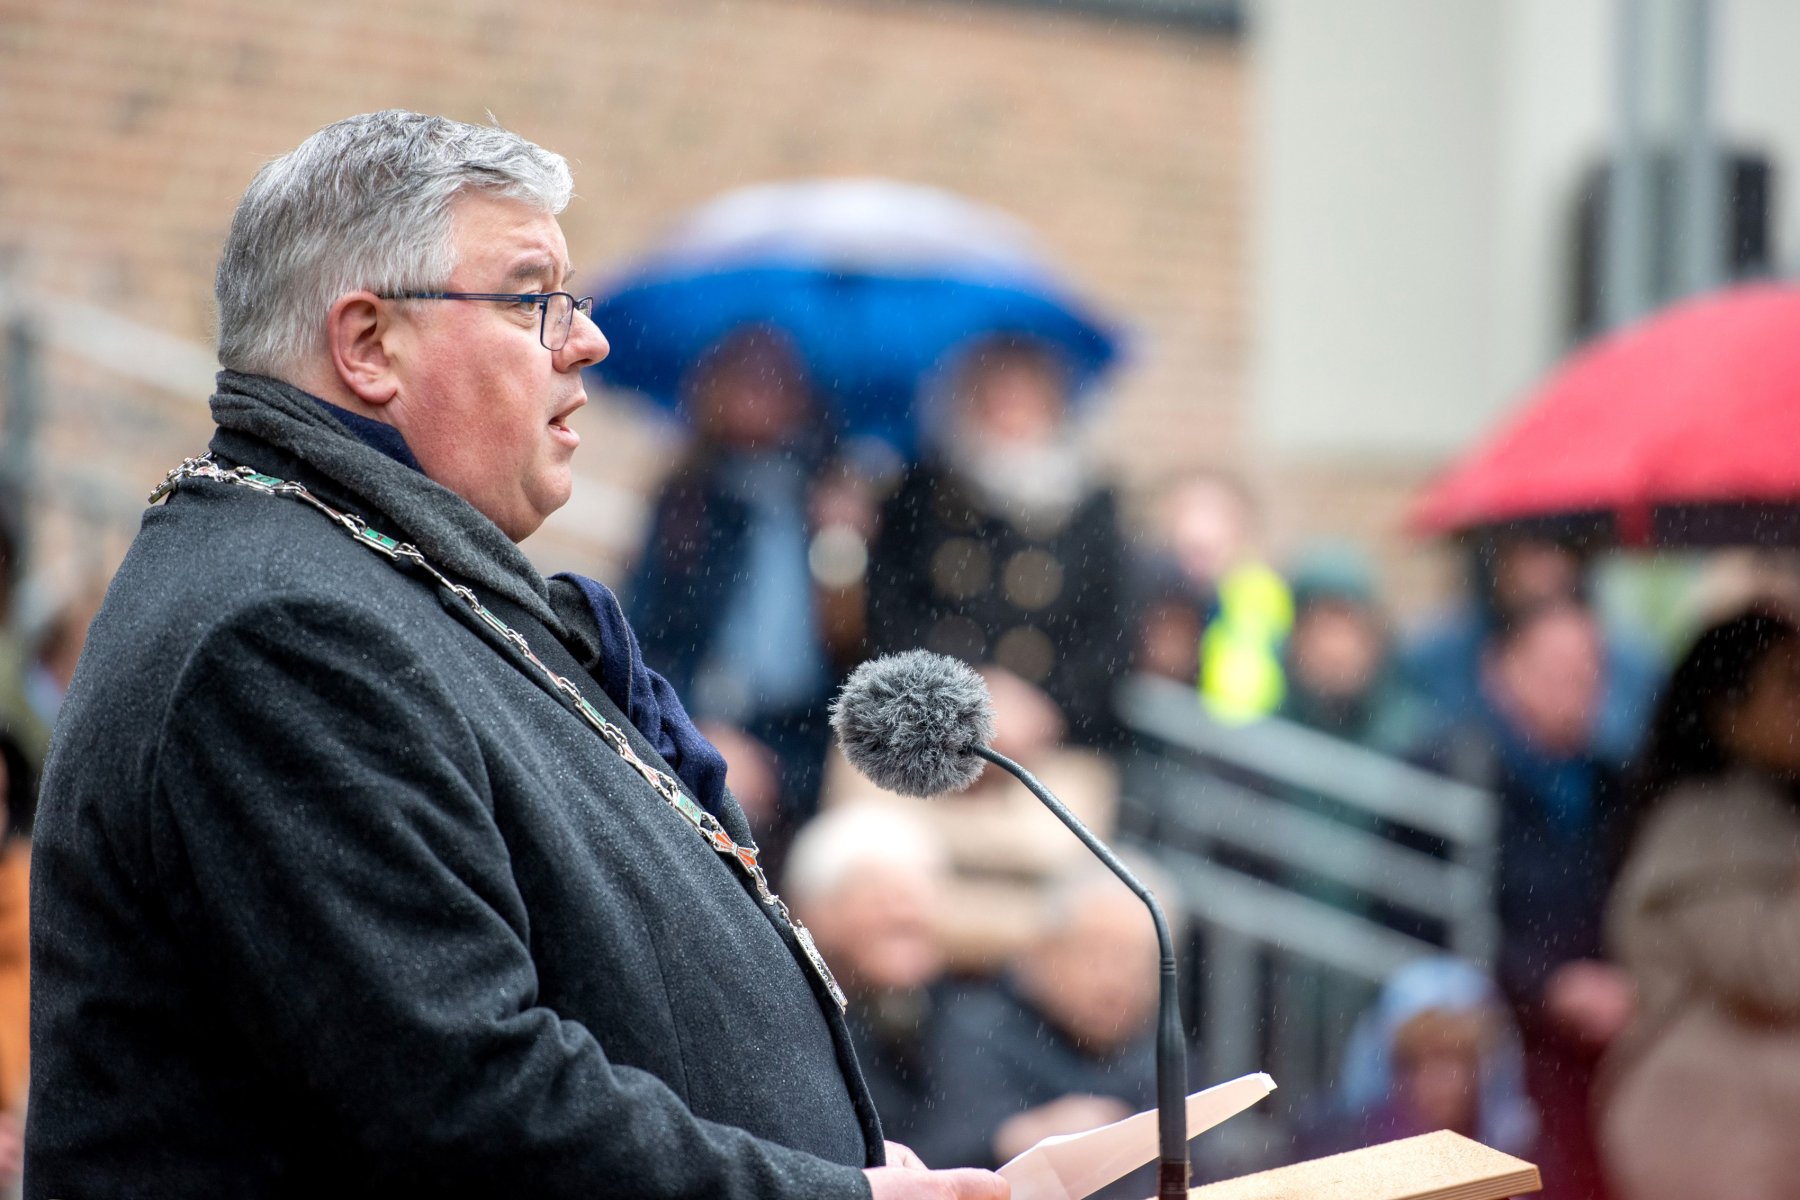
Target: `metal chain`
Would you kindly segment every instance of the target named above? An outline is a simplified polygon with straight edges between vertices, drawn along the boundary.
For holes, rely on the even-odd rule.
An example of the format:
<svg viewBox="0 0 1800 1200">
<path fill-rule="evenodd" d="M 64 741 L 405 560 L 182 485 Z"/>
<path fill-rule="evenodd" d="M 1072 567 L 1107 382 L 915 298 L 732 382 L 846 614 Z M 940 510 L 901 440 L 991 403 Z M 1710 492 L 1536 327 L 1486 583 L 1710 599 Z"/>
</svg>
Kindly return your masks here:
<svg viewBox="0 0 1800 1200">
<path fill-rule="evenodd" d="M 673 777 L 645 761 L 635 750 L 624 731 L 590 703 L 572 681 L 558 673 L 536 655 L 525 638 L 485 606 L 473 590 L 441 573 L 416 547 L 379 532 L 356 514 L 340 511 L 318 498 L 304 485 L 257 472 L 248 466 L 221 467 L 209 453 L 188 458 L 169 472 L 148 498 L 153 505 L 169 497 L 183 481 L 201 479 L 230 484 L 271 496 L 288 496 L 307 503 L 347 531 L 355 541 L 398 565 L 419 568 L 510 645 L 562 695 L 581 718 L 679 814 L 719 855 L 736 864 L 751 882 L 761 903 L 773 909 L 793 932 L 807 959 L 842 1012 L 848 1002 L 809 932 L 771 888 L 755 845 L 736 842 L 715 815 L 687 795 Z"/>
</svg>

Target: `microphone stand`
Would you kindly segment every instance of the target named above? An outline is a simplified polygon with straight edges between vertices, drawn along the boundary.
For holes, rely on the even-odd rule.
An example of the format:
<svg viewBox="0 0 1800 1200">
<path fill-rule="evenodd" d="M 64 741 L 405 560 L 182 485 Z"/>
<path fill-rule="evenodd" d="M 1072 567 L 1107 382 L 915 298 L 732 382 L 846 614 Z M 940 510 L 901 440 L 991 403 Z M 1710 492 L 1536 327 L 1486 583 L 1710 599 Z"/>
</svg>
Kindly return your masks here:
<svg viewBox="0 0 1800 1200">
<path fill-rule="evenodd" d="M 1191 1175 L 1187 1149 L 1185 1041 L 1180 1021 L 1175 951 L 1165 916 L 1156 898 L 1091 830 L 1027 770 L 1009 758 L 985 746 L 975 746 L 973 753 L 1014 775 L 1072 831 L 1150 910 L 1161 953 L 1159 1009 L 1157 1044 L 1157 1099 L 1160 1160 L 1156 1200 L 1186 1200 Z"/>
</svg>

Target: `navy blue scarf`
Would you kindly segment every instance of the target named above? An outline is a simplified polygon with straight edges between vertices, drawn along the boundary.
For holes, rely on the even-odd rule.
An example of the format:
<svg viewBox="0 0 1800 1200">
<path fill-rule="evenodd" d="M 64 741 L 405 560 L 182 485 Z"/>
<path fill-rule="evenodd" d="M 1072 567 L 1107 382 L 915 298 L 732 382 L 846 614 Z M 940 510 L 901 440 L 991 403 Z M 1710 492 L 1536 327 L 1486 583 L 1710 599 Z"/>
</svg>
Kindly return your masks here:
<svg viewBox="0 0 1800 1200">
<path fill-rule="evenodd" d="M 551 580 L 575 586 L 595 621 L 599 639 L 599 662 L 595 674 L 603 689 L 686 784 L 703 806 L 718 814 L 725 791 L 727 768 L 723 756 L 695 726 L 671 683 L 645 665 L 638 642 L 613 591 L 594 579 L 563 572 Z"/>
</svg>

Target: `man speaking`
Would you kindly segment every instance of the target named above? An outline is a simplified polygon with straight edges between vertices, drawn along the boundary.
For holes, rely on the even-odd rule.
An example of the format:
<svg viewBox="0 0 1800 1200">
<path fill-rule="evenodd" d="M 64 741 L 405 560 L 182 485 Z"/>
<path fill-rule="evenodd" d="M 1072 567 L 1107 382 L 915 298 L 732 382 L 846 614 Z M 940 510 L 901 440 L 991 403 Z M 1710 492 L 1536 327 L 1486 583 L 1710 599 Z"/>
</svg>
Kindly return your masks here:
<svg viewBox="0 0 1800 1200">
<path fill-rule="evenodd" d="M 237 209 L 217 275 L 220 373 L 211 448 L 170 472 L 95 622 L 47 764 L 35 841 L 33 1052 L 25 1193 L 38 1200 L 116 1197 L 1004 1197 L 1006 1184 L 985 1172 L 932 1172 L 884 1143 L 850 1047 L 830 972 L 765 879 L 722 766 L 664 683 L 644 669 L 613 597 L 587 580 L 541 578 L 515 545 L 569 498 L 581 369 L 607 354 L 607 342 L 565 285 L 571 269 L 557 218 L 572 190 L 565 160 L 500 129 L 391 110 L 334 123 L 259 172 Z"/>
</svg>

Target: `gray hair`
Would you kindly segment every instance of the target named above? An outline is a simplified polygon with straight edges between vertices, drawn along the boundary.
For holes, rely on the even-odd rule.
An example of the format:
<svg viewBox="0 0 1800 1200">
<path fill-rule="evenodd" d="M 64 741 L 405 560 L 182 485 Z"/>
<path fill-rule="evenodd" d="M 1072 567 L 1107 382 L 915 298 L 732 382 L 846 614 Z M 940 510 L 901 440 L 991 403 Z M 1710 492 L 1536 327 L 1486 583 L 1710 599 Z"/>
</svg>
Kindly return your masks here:
<svg viewBox="0 0 1800 1200">
<path fill-rule="evenodd" d="M 1043 893 L 1040 931 L 1043 936 L 1053 939 L 1065 931 L 1097 895 L 1137 898 L 1102 861 L 1083 855 L 1047 879 Z M 1137 879 L 1156 897 L 1163 909 L 1174 941 L 1179 942 L 1185 933 L 1186 909 L 1180 888 L 1157 860 L 1135 849 L 1116 850 L 1118 857 Z"/>
<path fill-rule="evenodd" d="M 396 109 L 350 117 L 322 128 L 292 151 L 262 166 L 237 207 L 216 274 L 219 361 L 228 369 L 271 375 L 291 373 L 322 345 L 324 316 L 339 296 L 362 289 L 379 292 L 441 288 L 457 265 L 450 206 L 465 188 L 559 212 L 568 204 L 573 184 L 566 160 L 506 130 Z"/>
<path fill-rule="evenodd" d="M 834 808 L 810 821 L 796 836 L 787 854 L 782 881 L 783 891 L 796 906 L 811 907 L 829 902 L 841 887 L 874 864 L 898 865 L 936 880 L 944 877 L 950 868 L 946 851 L 934 830 L 905 807 L 871 801 Z"/>
</svg>

